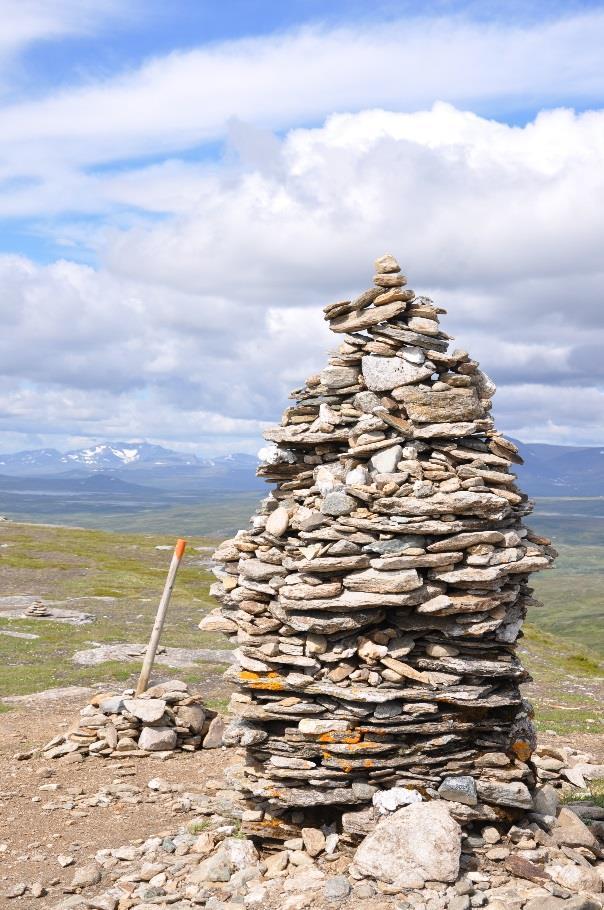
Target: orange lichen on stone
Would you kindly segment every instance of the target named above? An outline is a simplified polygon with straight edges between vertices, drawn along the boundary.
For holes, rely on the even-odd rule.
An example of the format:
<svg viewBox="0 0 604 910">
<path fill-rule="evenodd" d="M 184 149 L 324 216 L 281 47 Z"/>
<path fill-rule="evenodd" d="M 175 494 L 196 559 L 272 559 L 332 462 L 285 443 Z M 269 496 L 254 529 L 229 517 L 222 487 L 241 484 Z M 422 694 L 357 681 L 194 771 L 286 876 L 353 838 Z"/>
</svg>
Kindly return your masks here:
<svg viewBox="0 0 604 910">
<path fill-rule="evenodd" d="M 352 744 L 360 742 L 361 738 L 361 734 L 349 733 L 344 734 L 335 732 L 326 732 L 318 736 L 318 742 L 325 743 Z"/>
<path fill-rule="evenodd" d="M 354 740 L 351 742 L 336 743 L 342 745 L 348 752 L 369 752 L 376 751 L 376 746 L 378 751 L 382 751 L 382 745 L 368 741 L 360 741 L 360 737 L 359 740 Z"/>
<path fill-rule="evenodd" d="M 247 682 L 249 688 L 276 691 L 282 690 L 284 687 L 282 680 L 278 673 L 272 672 L 262 675 L 252 671 L 240 671 L 238 675 L 241 681 Z"/>
<path fill-rule="evenodd" d="M 528 741 L 523 739 L 518 739 L 513 742 L 511 746 L 511 750 L 518 759 L 523 762 L 527 762 L 530 758 L 533 751 Z"/>
<path fill-rule="evenodd" d="M 264 679 L 264 680 L 256 682 L 250 684 L 249 688 L 255 689 L 276 691 L 280 691 L 284 688 L 283 683 L 279 680 L 268 680 Z"/>
</svg>

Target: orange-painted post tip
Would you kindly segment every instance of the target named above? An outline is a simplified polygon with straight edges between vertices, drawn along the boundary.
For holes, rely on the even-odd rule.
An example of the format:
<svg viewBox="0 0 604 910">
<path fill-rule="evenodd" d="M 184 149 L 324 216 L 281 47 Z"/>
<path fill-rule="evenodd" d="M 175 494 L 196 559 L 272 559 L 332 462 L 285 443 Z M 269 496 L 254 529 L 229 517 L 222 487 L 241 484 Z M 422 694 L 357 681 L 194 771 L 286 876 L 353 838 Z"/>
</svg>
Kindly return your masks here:
<svg viewBox="0 0 604 910">
<path fill-rule="evenodd" d="M 175 548 L 175 554 L 178 559 L 182 558 L 186 547 L 186 540 L 182 539 L 178 539 Z"/>
</svg>

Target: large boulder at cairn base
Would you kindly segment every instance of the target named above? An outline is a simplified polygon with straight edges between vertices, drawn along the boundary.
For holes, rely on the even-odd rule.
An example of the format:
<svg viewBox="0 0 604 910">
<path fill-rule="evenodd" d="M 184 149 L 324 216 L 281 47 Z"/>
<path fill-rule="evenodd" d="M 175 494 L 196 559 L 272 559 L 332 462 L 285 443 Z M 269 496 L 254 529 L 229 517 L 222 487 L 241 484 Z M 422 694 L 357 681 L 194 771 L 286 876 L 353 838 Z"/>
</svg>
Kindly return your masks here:
<svg viewBox="0 0 604 910">
<path fill-rule="evenodd" d="M 362 874 L 390 883 L 406 880 L 414 874 L 418 874 L 425 880 L 445 882 L 456 881 L 458 875 L 461 850 L 461 827 L 452 817 L 449 810 L 442 801 L 413 803 L 379 821 L 374 831 L 365 838 L 357 849 L 354 860 L 356 866 Z"/>
</svg>

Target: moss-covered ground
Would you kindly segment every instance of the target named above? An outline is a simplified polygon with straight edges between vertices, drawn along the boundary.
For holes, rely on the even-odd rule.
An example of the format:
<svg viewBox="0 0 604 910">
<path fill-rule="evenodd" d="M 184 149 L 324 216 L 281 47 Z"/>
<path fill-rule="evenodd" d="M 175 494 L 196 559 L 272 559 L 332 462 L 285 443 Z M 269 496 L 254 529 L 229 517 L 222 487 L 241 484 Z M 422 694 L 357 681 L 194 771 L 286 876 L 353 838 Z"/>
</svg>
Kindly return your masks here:
<svg viewBox="0 0 604 910">
<path fill-rule="evenodd" d="M 175 537 L 154 533 L 127 533 L 7 522 L 0 525 L 0 561 L 0 628 L 38 635 L 37 639 L 19 639 L 0 634 L 0 696 L 19 695 L 57 686 L 101 683 L 125 685 L 134 680 L 140 664 L 111 661 L 92 667 L 79 667 L 71 660 L 74 652 L 100 644 L 116 642 L 142 643 L 147 641 L 171 556 L 171 549 Z M 604 717 L 600 709 L 604 699 L 604 546 L 599 545 L 596 529 L 586 543 L 562 519 L 551 530 L 561 554 L 554 570 L 535 576 L 535 592 L 545 605 L 530 612 L 520 646 L 521 656 L 535 680 L 526 689 L 535 704 L 539 729 L 566 733 L 604 733 Z M 223 649 L 230 646 L 222 636 L 201 633 L 197 627 L 201 616 L 213 606 L 209 593 L 212 576 L 207 562 L 218 537 L 189 537 L 186 555 L 178 576 L 161 644 L 176 647 Z M 44 620 L 7 618 L 2 611 L 11 595 L 29 595 L 33 599 L 62 602 L 61 606 L 94 614 L 94 623 L 78 626 Z M 222 665 L 203 663 L 198 670 L 161 670 L 195 682 L 206 681 L 216 707 L 225 706 L 226 693 L 221 688 Z M 542 530 L 539 514 L 532 523 Z"/>
<path fill-rule="evenodd" d="M 2 523 L 0 527 L 0 543 L 7 544 L 0 551 L 0 629 L 37 635 L 36 639 L 22 639 L 0 634 L 0 696 L 20 695 L 53 687 L 101 682 L 126 684 L 139 670 L 139 664 L 110 661 L 91 667 L 76 666 L 71 659 L 75 652 L 95 645 L 116 642 L 144 643 L 148 639 L 172 552 L 158 547 L 174 545 L 174 538 L 156 534 L 120 534 L 111 532 L 24 524 Z M 215 540 L 200 537 L 189 539 L 187 551 L 177 577 L 161 645 L 192 648 L 229 648 L 224 638 L 200 632 L 196 625 L 211 605 L 208 591 L 212 576 L 206 564 Z M 9 618 L 3 612 L 12 595 L 25 595 L 66 608 L 93 614 L 95 620 L 82 626 L 32 618 Z M 204 663 L 199 670 L 175 671 L 162 667 L 162 673 L 168 676 L 172 672 L 191 681 L 222 672 L 224 667 Z"/>
</svg>

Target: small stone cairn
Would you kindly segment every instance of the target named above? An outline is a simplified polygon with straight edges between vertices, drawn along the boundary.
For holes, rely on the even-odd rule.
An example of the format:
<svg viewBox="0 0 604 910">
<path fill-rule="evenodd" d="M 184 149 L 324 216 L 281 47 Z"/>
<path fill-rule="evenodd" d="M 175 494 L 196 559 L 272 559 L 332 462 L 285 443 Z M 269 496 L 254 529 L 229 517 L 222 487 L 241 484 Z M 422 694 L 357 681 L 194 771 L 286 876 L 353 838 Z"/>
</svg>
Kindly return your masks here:
<svg viewBox="0 0 604 910">
<path fill-rule="evenodd" d="M 178 680 L 172 680 L 149 688 L 144 694 L 135 697 L 134 690 L 126 690 L 122 693 L 102 693 L 97 695 L 79 712 L 79 717 L 66 734 L 57 736 L 44 746 L 42 752 L 45 758 L 60 758 L 74 752 L 84 756 L 118 757 L 145 756 L 150 753 L 166 755 L 175 751 L 193 751 L 209 744 L 209 740 L 217 737 L 216 723 L 222 723 L 214 712 L 204 707 L 200 697 L 191 693 L 186 683 Z"/>
<path fill-rule="evenodd" d="M 52 614 L 48 607 L 40 600 L 36 600 L 31 603 L 29 607 L 25 610 L 23 615 L 26 617 L 47 617 L 52 615 Z"/>
<path fill-rule="evenodd" d="M 250 835 L 276 829 L 276 817 L 299 819 L 305 811 L 362 838 L 379 814 L 416 801 L 447 800 L 450 813 L 460 824 L 511 821 L 532 808 L 536 777 L 530 758 L 536 744 L 530 708 L 518 688 L 528 677 L 514 650 L 532 594 L 529 574 L 550 566 L 556 554 L 548 540 L 522 526 L 533 505 L 517 487 L 509 465 L 521 462 L 516 446 L 497 431 L 489 414 L 495 386 L 464 350 L 449 351 L 450 337 L 439 328 L 440 307 L 410 290 L 396 260 L 388 254 L 377 261 L 374 286 L 355 299 L 326 306 L 325 318 L 343 340 L 325 368 L 290 395 L 296 402 L 284 412 L 281 425 L 265 433 L 270 446 L 258 473 L 276 486 L 253 517 L 251 527 L 219 546 L 212 593 L 222 605 L 201 623 L 202 629 L 226 632 L 237 644 L 238 665 L 226 673 L 238 685 L 230 706 L 236 716 L 224 740 L 247 747 L 247 762 L 238 785 L 265 815 L 243 829 Z"/>
</svg>

